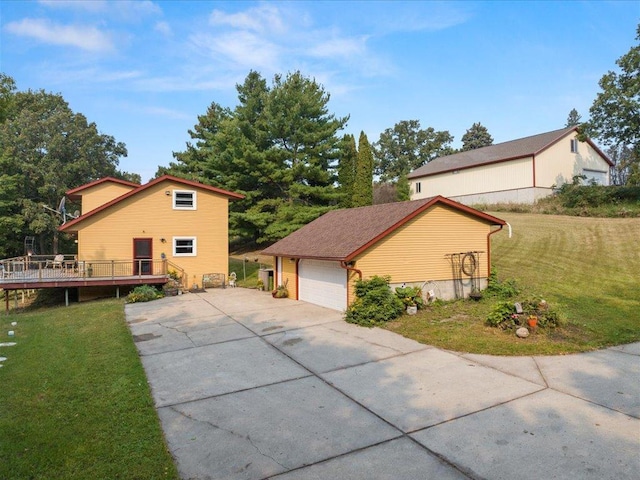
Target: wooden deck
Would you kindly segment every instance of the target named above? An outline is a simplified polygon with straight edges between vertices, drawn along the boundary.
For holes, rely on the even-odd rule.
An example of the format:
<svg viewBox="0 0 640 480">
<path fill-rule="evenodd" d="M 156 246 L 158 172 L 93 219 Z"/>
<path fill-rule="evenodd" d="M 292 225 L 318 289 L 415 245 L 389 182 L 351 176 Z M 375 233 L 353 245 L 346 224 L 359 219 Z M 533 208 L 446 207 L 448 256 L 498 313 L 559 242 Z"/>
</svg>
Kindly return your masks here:
<svg viewBox="0 0 640 480">
<path fill-rule="evenodd" d="M 163 284 L 167 282 L 169 269 L 167 260 L 112 260 L 78 261 L 72 256 L 66 255 L 61 258 L 51 256 L 47 258 L 37 257 L 17 257 L 0 261 L 0 288 L 7 290 L 51 288 L 69 288 L 99 286 L 108 286 L 148 284 Z"/>
</svg>

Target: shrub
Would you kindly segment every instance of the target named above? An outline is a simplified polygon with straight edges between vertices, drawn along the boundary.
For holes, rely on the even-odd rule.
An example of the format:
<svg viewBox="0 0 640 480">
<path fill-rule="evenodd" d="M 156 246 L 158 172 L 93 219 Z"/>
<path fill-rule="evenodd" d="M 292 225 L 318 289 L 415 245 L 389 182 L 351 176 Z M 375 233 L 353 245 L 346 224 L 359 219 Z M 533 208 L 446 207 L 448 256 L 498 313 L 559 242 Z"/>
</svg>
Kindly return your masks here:
<svg viewBox="0 0 640 480">
<path fill-rule="evenodd" d="M 398 287 L 395 289 L 397 297 L 401 300 L 405 307 L 411 306 L 415 306 L 419 309 L 424 308 L 424 301 L 422 297 L 422 290 L 418 287 Z"/>
<path fill-rule="evenodd" d="M 389 286 L 390 277 L 383 277 L 375 276 L 368 280 L 360 280 L 356 282 L 355 287 L 356 300 L 347 308 L 345 319 L 348 322 L 370 327 L 392 320 L 401 315 L 404 309 L 402 301 L 392 292 Z"/>
<path fill-rule="evenodd" d="M 496 269 L 492 266 L 488 280 L 488 284 L 485 293 L 490 296 L 501 298 L 510 298 L 519 294 L 519 289 L 514 280 L 499 281 Z"/>
<path fill-rule="evenodd" d="M 519 317 L 516 313 L 516 309 L 514 303 L 507 301 L 499 301 L 493 308 L 487 317 L 486 324 L 493 327 L 498 327 L 505 329 L 519 325 Z"/>
<path fill-rule="evenodd" d="M 141 285 L 136 287 L 127 295 L 126 299 L 127 303 L 146 302 L 160 298 L 164 296 L 162 292 L 158 291 L 157 289 L 152 286 L 148 285 Z"/>
<path fill-rule="evenodd" d="M 556 309 L 550 307 L 547 302 L 536 297 L 532 297 L 521 302 L 522 310 L 523 313 L 517 314 L 514 302 L 505 300 L 497 303 L 493 308 L 487 317 L 486 324 L 493 327 L 498 327 L 504 329 L 512 329 L 527 325 L 527 317 L 534 316 L 538 318 L 537 326 L 543 328 L 554 328 L 560 326 L 563 322 L 563 315 Z"/>
</svg>

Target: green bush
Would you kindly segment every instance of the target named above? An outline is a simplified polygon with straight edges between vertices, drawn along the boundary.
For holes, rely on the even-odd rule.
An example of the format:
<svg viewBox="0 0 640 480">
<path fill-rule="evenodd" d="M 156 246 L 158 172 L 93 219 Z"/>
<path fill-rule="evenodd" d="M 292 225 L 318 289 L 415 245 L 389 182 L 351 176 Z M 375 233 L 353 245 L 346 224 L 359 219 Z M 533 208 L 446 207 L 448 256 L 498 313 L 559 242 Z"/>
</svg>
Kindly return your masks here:
<svg viewBox="0 0 640 480">
<path fill-rule="evenodd" d="M 395 290 L 397 296 L 402 302 L 405 307 L 411 306 L 415 306 L 419 309 L 422 309 L 424 306 L 424 301 L 422 297 L 422 290 L 418 287 L 397 287 Z"/>
<path fill-rule="evenodd" d="M 537 317 L 537 327 L 546 328 L 554 328 L 559 326 L 564 322 L 562 313 L 556 309 L 550 307 L 544 300 L 534 297 L 521 301 L 522 313 L 517 315 L 515 302 L 504 300 L 496 303 L 486 319 L 486 324 L 493 327 L 498 327 L 502 329 L 512 329 L 527 325 L 527 319 L 531 316 Z"/>
<path fill-rule="evenodd" d="M 152 286 L 148 285 L 141 285 L 136 287 L 127 295 L 126 299 L 127 303 L 146 302 L 160 298 L 164 297 L 163 293 Z"/>
<path fill-rule="evenodd" d="M 345 320 L 350 323 L 354 323 L 363 326 L 372 327 L 394 319 L 401 315 L 404 310 L 403 303 L 391 290 L 389 286 L 390 277 L 383 277 L 375 276 L 368 280 L 360 280 L 356 282 L 355 287 L 356 300 L 347 308 Z"/>
<path fill-rule="evenodd" d="M 499 281 L 496 269 L 492 266 L 488 281 L 488 285 L 485 291 L 485 295 L 501 298 L 510 298 L 519 294 L 519 289 L 514 280 Z"/>
</svg>

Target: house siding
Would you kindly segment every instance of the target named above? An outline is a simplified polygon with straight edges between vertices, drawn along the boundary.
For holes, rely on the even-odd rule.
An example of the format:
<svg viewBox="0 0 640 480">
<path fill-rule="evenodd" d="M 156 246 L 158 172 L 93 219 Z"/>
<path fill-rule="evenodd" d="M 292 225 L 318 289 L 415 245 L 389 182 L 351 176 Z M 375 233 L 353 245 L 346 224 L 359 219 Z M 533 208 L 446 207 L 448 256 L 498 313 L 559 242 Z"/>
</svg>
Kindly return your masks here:
<svg viewBox="0 0 640 480">
<path fill-rule="evenodd" d="M 115 183 L 106 182 L 94 186 L 87 189 L 82 192 L 82 201 L 81 214 L 85 214 L 102 205 L 107 203 L 124 194 L 134 189 L 135 188 Z"/>
<path fill-rule="evenodd" d="M 289 294 L 289 298 L 297 300 L 299 298 L 298 294 L 297 271 L 297 267 L 298 261 L 291 262 L 288 258 L 281 258 L 281 263 L 282 271 L 279 276 L 283 285 L 287 281 L 287 287 Z M 278 286 L 277 283 L 274 288 Z M 277 262 L 277 256 L 276 259 Z"/>
<path fill-rule="evenodd" d="M 133 238 L 152 238 L 153 259 L 160 259 L 163 252 L 167 259 L 184 269 L 187 275 L 187 284 L 190 288 L 194 283 L 201 285 L 203 273 L 223 273 L 228 276 L 228 200 L 225 196 L 216 194 L 202 189 L 194 188 L 197 193 L 197 210 L 173 210 L 173 196 L 164 192 L 175 190 L 185 190 L 185 185 L 167 180 L 130 197 L 103 211 L 95 214 L 78 225 L 78 256 L 80 261 L 101 260 L 128 260 L 133 258 Z M 172 237 L 197 237 L 197 256 L 187 257 L 173 255 Z"/>
<path fill-rule="evenodd" d="M 467 195 L 475 195 L 479 193 L 523 189 L 533 187 L 533 161 L 531 156 L 521 159 L 486 165 L 468 169 L 462 169 L 455 172 L 446 172 L 430 176 L 410 179 L 410 187 L 412 192 L 411 199 L 414 200 L 431 197 L 438 195 L 454 199 Z M 416 193 L 416 182 L 421 182 L 420 193 Z"/>
<path fill-rule="evenodd" d="M 490 225 L 468 215 L 459 213 L 447 207 L 436 205 L 386 237 L 356 258 L 356 268 L 362 271 L 364 279 L 375 275 L 390 276 L 392 283 L 405 283 L 423 282 L 429 280 L 446 280 L 452 278 L 452 265 L 446 254 L 474 251 L 484 252 L 480 255 L 480 274 L 485 278 L 488 271 L 487 260 L 487 235 L 490 231 Z"/>
</svg>

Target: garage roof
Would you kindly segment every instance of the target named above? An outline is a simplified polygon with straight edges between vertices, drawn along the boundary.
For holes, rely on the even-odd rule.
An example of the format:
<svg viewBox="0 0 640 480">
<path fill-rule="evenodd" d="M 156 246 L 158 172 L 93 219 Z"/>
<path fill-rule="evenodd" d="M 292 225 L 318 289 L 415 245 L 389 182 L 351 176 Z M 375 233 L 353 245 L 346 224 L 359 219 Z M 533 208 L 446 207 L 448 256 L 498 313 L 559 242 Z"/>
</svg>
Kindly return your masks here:
<svg viewBox="0 0 640 480">
<path fill-rule="evenodd" d="M 417 169 L 408 175 L 408 178 L 417 178 L 447 172 L 507 161 L 537 155 L 573 132 L 577 131 L 577 127 L 574 126 L 493 145 L 437 158 Z M 600 154 L 605 160 L 611 164 L 611 160 L 588 138 L 586 142 Z"/>
<path fill-rule="evenodd" d="M 503 220 L 466 206 L 441 196 L 425 199 L 330 211 L 322 216 L 264 250 L 262 254 L 294 258 L 308 258 L 349 261 L 354 257 L 410 220 L 435 204 L 447 205 L 465 214 L 473 216 L 493 225 L 506 225 Z"/>
</svg>

